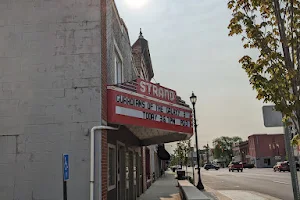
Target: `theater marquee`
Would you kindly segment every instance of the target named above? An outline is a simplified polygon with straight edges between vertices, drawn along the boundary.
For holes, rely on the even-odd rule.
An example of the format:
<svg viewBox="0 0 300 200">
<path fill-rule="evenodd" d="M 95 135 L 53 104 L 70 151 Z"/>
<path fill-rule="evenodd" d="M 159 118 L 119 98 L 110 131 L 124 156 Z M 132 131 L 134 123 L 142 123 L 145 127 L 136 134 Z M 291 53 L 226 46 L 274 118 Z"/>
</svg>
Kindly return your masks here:
<svg viewBox="0 0 300 200">
<path fill-rule="evenodd" d="M 191 109 L 183 106 L 172 103 L 170 101 L 174 101 L 171 98 L 173 94 L 164 90 L 164 94 L 171 94 L 167 97 L 162 95 L 160 100 L 153 95 L 146 96 L 144 92 L 144 94 L 140 94 L 112 86 L 108 86 L 108 121 L 111 123 L 139 126 L 177 132 L 188 133 L 193 133 L 192 123 L 192 113 Z M 164 97 L 167 98 L 170 102 L 161 100 Z"/>
</svg>

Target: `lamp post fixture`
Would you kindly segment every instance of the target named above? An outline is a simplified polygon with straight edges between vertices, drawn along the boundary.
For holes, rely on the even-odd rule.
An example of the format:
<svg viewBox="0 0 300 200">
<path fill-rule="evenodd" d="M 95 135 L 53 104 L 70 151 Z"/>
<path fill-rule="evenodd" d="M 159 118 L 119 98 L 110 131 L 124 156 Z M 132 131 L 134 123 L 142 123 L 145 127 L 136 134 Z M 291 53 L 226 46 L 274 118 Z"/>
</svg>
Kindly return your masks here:
<svg viewBox="0 0 300 200">
<path fill-rule="evenodd" d="M 193 92 L 192 93 L 192 94 L 190 98 L 190 100 L 192 104 L 193 108 L 194 122 L 195 139 L 196 145 L 197 164 L 198 166 L 198 182 L 196 187 L 200 190 L 203 190 L 204 188 L 204 187 L 201 180 L 200 171 L 200 163 L 199 154 L 198 149 L 199 151 L 198 144 L 197 130 L 196 115 L 195 110 L 195 106 L 197 99 L 197 98 Z"/>
</svg>

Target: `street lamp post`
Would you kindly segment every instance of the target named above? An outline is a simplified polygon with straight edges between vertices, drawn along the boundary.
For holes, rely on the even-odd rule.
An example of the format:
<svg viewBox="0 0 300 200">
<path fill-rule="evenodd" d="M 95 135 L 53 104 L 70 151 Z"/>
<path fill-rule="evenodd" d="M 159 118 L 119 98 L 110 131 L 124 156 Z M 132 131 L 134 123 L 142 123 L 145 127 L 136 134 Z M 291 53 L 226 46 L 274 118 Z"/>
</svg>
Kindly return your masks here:
<svg viewBox="0 0 300 200">
<path fill-rule="evenodd" d="M 196 116 L 195 110 L 195 106 L 197 99 L 197 98 L 193 92 L 192 93 L 192 94 L 190 98 L 193 108 L 194 122 L 195 139 L 196 145 L 197 162 L 198 168 L 198 183 L 196 187 L 200 190 L 203 190 L 204 188 L 204 187 L 201 180 L 200 171 L 200 162 L 198 150 L 199 150 L 198 145 L 197 129 Z"/>
<path fill-rule="evenodd" d="M 190 147 L 191 157 L 192 161 L 192 165 L 193 171 L 192 169 L 193 175 L 193 182 L 195 182 L 194 168 L 194 153 L 193 155 L 194 151 L 194 148 L 192 147 Z"/>
</svg>

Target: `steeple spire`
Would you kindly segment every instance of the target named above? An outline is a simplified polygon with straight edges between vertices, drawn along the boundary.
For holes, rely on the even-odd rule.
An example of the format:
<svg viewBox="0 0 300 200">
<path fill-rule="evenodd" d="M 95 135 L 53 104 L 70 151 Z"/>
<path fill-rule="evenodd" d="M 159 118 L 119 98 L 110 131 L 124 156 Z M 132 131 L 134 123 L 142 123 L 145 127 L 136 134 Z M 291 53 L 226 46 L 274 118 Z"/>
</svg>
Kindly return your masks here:
<svg viewBox="0 0 300 200">
<path fill-rule="evenodd" d="M 144 38 L 142 33 L 142 29 L 140 27 L 140 33 L 139 38 L 143 38 L 142 39 Z"/>
</svg>

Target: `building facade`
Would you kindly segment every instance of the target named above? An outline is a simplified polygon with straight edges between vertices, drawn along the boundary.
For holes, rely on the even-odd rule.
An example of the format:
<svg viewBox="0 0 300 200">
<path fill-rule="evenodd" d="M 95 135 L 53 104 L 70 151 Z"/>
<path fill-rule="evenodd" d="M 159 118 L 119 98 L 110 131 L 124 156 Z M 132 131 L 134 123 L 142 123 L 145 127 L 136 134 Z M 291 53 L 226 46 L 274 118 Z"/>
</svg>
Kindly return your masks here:
<svg viewBox="0 0 300 200">
<path fill-rule="evenodd" d="M 133 200 L 147 189 L 158 176 L 163 164 L 156 145 L 190 138 L 193 132 L 191 121 L 191 110 L 177 95 L 175 91 L 150 82 L 154 76 L 148 43 L 141 34 L 137 41 L 131 46 L 126 25 L 120 17 L 113 0 L 101 0 L 97 1 L 83 0 L 79 1 L 66 0 L 62 1 L 11 1 L 0 4 L 1 15 L 0 32 L 0 87 L 0 163 L 1 185 L 0 200 L 31 199 L 44 199 L 61 200 L 63 193 L 63 154 L 69 154 L 69 178 L 67 182 L 68 198 L 74 200 L 91 199 L 100 200 Z"/>
<path fill-rule="evenodd" d="M 256 168 L 272 167 L 279 161 L 284 161 L 286 156 L 284 139 L 284 135 L 282 134 L 256 134 L 248 136 L 248 140 L 249 150 L 249 155 L 250 163 L 255 164 Z"/>
<path fill-rule="evenodd" d="M 101 42 L 103 38 L 101 26 L 103 25 L 101 16 L 105 7 L 102 1 L 81 0 L 83 1 L 63 0 L 65 1 L 5 1 L 0 4 L 1 15 L 0 38 L 0 62 L 1 66 L 0 79 L 1 90 L 0 99 L 1 104 L 0 113 L 0 177 L 0 200 L 25 199 L 51 199 L 55 200 L 62 199 L 63 184 L 62 177 L 62 154 L 69 154 L 70 176 L 68 183 L 68 199 L 88 199 L 89 195 L 90 169 L 90 150 L 89 130 L 94 126 L 101 124 L 101 71 L 103 52 L 101 48 Z M 101 153 L 96 142 L 96 154 Z M 96 157 L 95 163 L 99 163 L 100 157 Z M 100 182 L 96 177 L 95 182 Z M 99 192 L 97 187 L 95 193 Z"/>
<path fill-rule="evenodd" d="M 108 131 L 107 137 L 109 153 L 109 158 L 108 169 L 109 167 L 108 199 L 133 200 L 137 198 L 142 193 L 159 177 L 162 166 L 161 157 L 159 153 L 157 144 L 187 139 L 191 137 L 193 131 L 191 121 L 191 109 L 177 96 L 175 91 L 166 88 L 150 82 L 154 75 L 152 67 L 148 42 L 140 32 L 139 38 L 132 46 L 133 58 L 133 62 L 124 66 L 122 59 L 113 63 L 107 68 L 119 70 L 118 65 L 122 66 L 122 70 L 116 71 L 115 76 L 117 76 L 130 67 L 135 74 L 136 79 L 126 80 L 121 79 L 107 86 L 108 125 L 114 127 L 119 127 L 117 131 Z M 119 49 L 117 42 L 114 48 Z M 118 56 L 122 58 L 122 52 Z"/>
<path fill-rule="evenodd" d="M 233 161 L 241 162 L 246 163 L 250 163 L 249 154 L 248 156 L 249 152 L 249 148 L 248 141 L 244 141 L 242 142 L 238 142 L 234 143 L 232 148 L 233 152 Z"/>
</svg>

